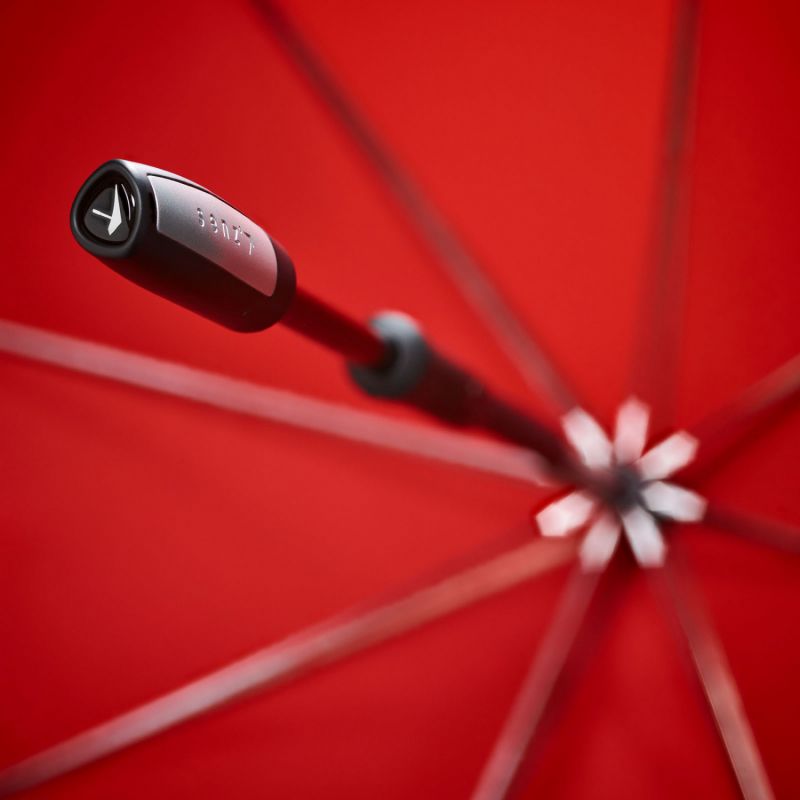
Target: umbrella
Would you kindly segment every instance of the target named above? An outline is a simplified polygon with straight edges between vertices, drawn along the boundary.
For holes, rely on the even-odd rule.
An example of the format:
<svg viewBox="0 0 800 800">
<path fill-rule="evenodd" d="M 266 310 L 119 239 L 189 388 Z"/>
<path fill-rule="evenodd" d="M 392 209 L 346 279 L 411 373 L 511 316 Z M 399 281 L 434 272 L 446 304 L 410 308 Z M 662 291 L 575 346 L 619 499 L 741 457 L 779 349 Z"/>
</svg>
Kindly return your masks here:
<svg viewBox="0 0 800 800">
<path fill-rule="evenodd" d="M 89 2 L 48 11 L 13 3 L 4 8 L 5 95 L 2 308 L 4 473 L 0 761 L 5 792 L 38 782 L 31 796 L 237 795 L 366 797 L 639 796 L 794 796 L 799 784 L 791 732 L 799 701 L 793 679 L 800 655 L 789 625 L 798 608 L 796 552 L 797 235 L 793 223 L 797 13 L 787 4 L 556 4 L 355 6 L 172 3 L 132 8 Z M 248 209 L 289 247 L 305 281 L 361 319 L 390 304 L 417 317 L 437 344 L 530 411 L 557 424 L 586 463 L 632 463 L 668 442 L 699 442 L 699 449 L 650 474 L 663 502 L 649 551 L 630 520 L 623 531 L 595 505 L 559 529 L 545 523 L 572 488 L 543 486 L 520 449 L 433 423 L 358 394 L 335 359 L 279 329 L 244 339 L 155 299 L 100 268 L 74 245 L 64 221 L 75 190 L 97 163 L 116 155 L 155 163 L 199 180 Z M 669 486 L 692 490 L 693 514 L 668 499 Z M 604 548 L 585 549 L 604 519 Z"/>
</svg>

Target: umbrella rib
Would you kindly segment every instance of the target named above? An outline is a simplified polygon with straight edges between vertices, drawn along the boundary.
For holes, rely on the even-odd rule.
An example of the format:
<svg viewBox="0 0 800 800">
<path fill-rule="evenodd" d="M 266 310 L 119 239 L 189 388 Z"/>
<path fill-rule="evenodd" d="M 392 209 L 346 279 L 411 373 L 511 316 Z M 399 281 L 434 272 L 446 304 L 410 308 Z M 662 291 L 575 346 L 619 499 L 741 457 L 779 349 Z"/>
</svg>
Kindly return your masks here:
<svg viewBox="0 0 800 800">
<path fill-rule="evenodd" d="M 117 752 L 243 697 L 275 687 L 310 671 L 390 640 L 563 566 L 574 559 L 575 543 L 533 541 L 420 588 L 405 596 L 368 609 L 356 609 L 303 631 L 184 685 L 115 718 L 85 731 L 0 772 L 0 796 L 6 796 L 46 782 Z"/>
<path fill-rule="evenodd" d="M 697 60 L 699 0 L 679 0 L 672 50 L 657 194 L 650 248 L 650 266 L 645 279 L 642 308 L 631 380 L 633 393 L 647 399 L 659 424 L 669 422 L 674 414 L 676 366 L 680 333 L 679 327 L 685 275 L 685 255 L 678 252 L 678 246 L 685 232 L 688 200 L 688 178 L 685 165 L 692 115 L 694 76 Z"/>
<path fill-rule="evenodd" d="M 577 566 L 564 592 L 544 638 L 534 658 L 472 795 L 472 800 L 501 800 L 509 795 L 535 739 L 547 711 L 551 705 L 559 683 L 567 667 L 600 577 L 601 572 L 587 572 Z"/>
<path fill-rule="evenodd" d="M 785 522 L 773 520 L 747 514 L 712 503 L 706 510 L 704 518 L 705 523 L 722 530 L 752 541 L 759 544 L 794 554 L 800 554 L 800 528 Z"/>
<path fill-rule="evenodd" d="M 690 468 L 692 473 L 702 471 L 714 465 L 750 435 L 761 433 L 781 419 L 783 413 L 795 407 L 800 395 L 800 353 L 742 392 L 735 400 L 714 412 L 691 428 L 691 432 L 701 441 L 700 460 Z"/>
<path fill-rule="evenodd" d="M 275 388 L 260 385 L 192 367 L 0 319 L 0 352 L 111 380 L 222 409 L 343 439 L 540 485 L 553 484 L 537 455 L 523 448 L 408 422 Z"/>
<path fill-rule="evenodd" d="M 674 551 L 662 573 L 663 597 L 669 610 L 675 617 L 689 651 L 693 668 L 706 700 L 706 706 L 713 720 L 743 800 L 774 800 L 774 795 L 734 677 L 722 646 L 700 598 L 690 585 L 687 571 L 683 568 L 677 575 Z"/>
<path fill-rule="evenodd" d="M 523 323 L 488 275 L 487 270 L 465 244 L 373 129 L 278 3 L 268 0 L 256 0 L 255 4 L 291 62 L 296 66 L 378 176 L 422 240 L 428 245 L 463 296 L 493 335 L 531 388 L 542 391 L 563 412 L 579 404 L 573 389 L 540 344 Z"/>
</svg>

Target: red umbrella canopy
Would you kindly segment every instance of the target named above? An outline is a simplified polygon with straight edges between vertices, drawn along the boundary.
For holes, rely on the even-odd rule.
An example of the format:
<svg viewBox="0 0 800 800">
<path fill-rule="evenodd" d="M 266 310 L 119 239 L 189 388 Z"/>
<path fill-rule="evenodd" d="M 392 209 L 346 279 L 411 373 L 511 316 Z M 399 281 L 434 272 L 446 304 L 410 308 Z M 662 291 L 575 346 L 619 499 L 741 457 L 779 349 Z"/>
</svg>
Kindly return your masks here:
<svg viewBox="0 0 800 800">
<path fill-rule="evenodd" d="M 430 3 L 382 4 L 291 2 L 116 4 L 84 1 L 63 6 L 3 5 L 2 253 L 0 311 L 2 461 L 0 771 L 0 793 L 35 779 L 30 797 L 250 796 L 299 797 L 554 797 L 795 796 L 800 789 L 792 730 L 800 709 L 800 648 L 790 624 L 800 611 L 797 468 L 799 344 L 796 204 L 800 17 L 792 3 Z M 666 563 L 642 568 L 621 544 L 606 570 L 582 568 L 579 531 L 549 542 L 534 517 L 571 489 L 539 485 L 520 451 L 475 435 L 450 432 L 412 412 L 361 396 L 336 358 L 279 327 L 253 337 L 227 332 L 120 279 L 77 247 L 67 227 L 68 209 L 81 182 L 100 163 L 114 156 L 154 164 L 200 182 L 243 209 L 287 246 L 303 284 L 362 320 L 384 307 L 413 314 L 437 345 L 506 396 L 557 426 L 579 407 L 611 435 L 618 409 L 633 393 L 653 411 L 647 448 L 684 429 L 701 443 L 696 460 L 674 479 L 706 503 L 701 524 L 664 525 Z M 94 753 L 80 770 L 64 755 Z"/>
</svg>

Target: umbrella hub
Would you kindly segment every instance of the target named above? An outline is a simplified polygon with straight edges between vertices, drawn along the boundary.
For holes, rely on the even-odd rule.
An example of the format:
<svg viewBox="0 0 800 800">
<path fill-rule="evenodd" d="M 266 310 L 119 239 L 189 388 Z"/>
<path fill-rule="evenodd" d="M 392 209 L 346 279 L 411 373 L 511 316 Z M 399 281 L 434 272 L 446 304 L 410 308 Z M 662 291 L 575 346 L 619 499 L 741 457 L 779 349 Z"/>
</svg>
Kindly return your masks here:
<svg viewBox="0 0 800 800">
<path fill-rule="evenodd" d="M 604 501 L 612 509 L 622 513 L 637 505 L 644 506 L 642 491 L 644 484 L 642 477 L 632 465 L 622 464 L 614 467 L 610 474 L 609 489 Z"/>
<path fill-rule="evenodd" d="M 696 522 L 704 518 L 706 501 L 695 493 L 668 480 L 694 460 L 698 441 L 686 431 L 677 431 L 654 446 L 648 447 L 649 408 L 637 399 L 631 397 L 618 410 L 614 435 L 610 438 L 599 423 L 583 409 L 575 408 L 564 416 L 562 423 L 567 441 L 586 469 L 587 478 L 580 487 L 553 501 L 535 515 L 541 534 L 552 538 L 574 534 L 582 536 L 580 555 L 585 570 L 603 569 L 623 539 L 627 542 L 638 564 L 643 567 L 659 567 L 665 562 L 666 546 L 661 529 L 664 522 Z"/>
</svg>

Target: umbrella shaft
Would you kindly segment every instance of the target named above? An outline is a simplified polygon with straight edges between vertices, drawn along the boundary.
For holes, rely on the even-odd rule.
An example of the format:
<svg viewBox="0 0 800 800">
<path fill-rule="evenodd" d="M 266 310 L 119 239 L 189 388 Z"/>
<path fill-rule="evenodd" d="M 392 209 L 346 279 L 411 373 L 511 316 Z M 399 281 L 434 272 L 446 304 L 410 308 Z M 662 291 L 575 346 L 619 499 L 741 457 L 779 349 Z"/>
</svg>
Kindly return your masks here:
<svg viewBox="0 0 800 800">
<path fill-rule="evenodd" d="M 413 406 L 457 427 L 475 427 L 532 450 L 541 455 L 553 471 L 563 477 L 575 477 L 575 465 L 559 437 L 547 426 L 498 397 L 471 374 L 430 348 L 413 322 L 407 319 L 398 321 L 393 313 L 378 315 L 378 326 L 369 327 L 356 321 L 300 288 L 282 321 L 293 330 L 338 353 L 347 360 L 356 383 L 367 393 Z M 381 333 L 381 323 L 390 326 Z"/>
<path fill-rule="evenodd" d="M 298 287 L 292 304 L 281 321 L 290 328 L 308 338 L 342 355 L 346 360 L 371 367 L 380 367 L 391 359 L 391 348 L 374 332 L 367 326 L 356 321 Z"/>
</svg>

